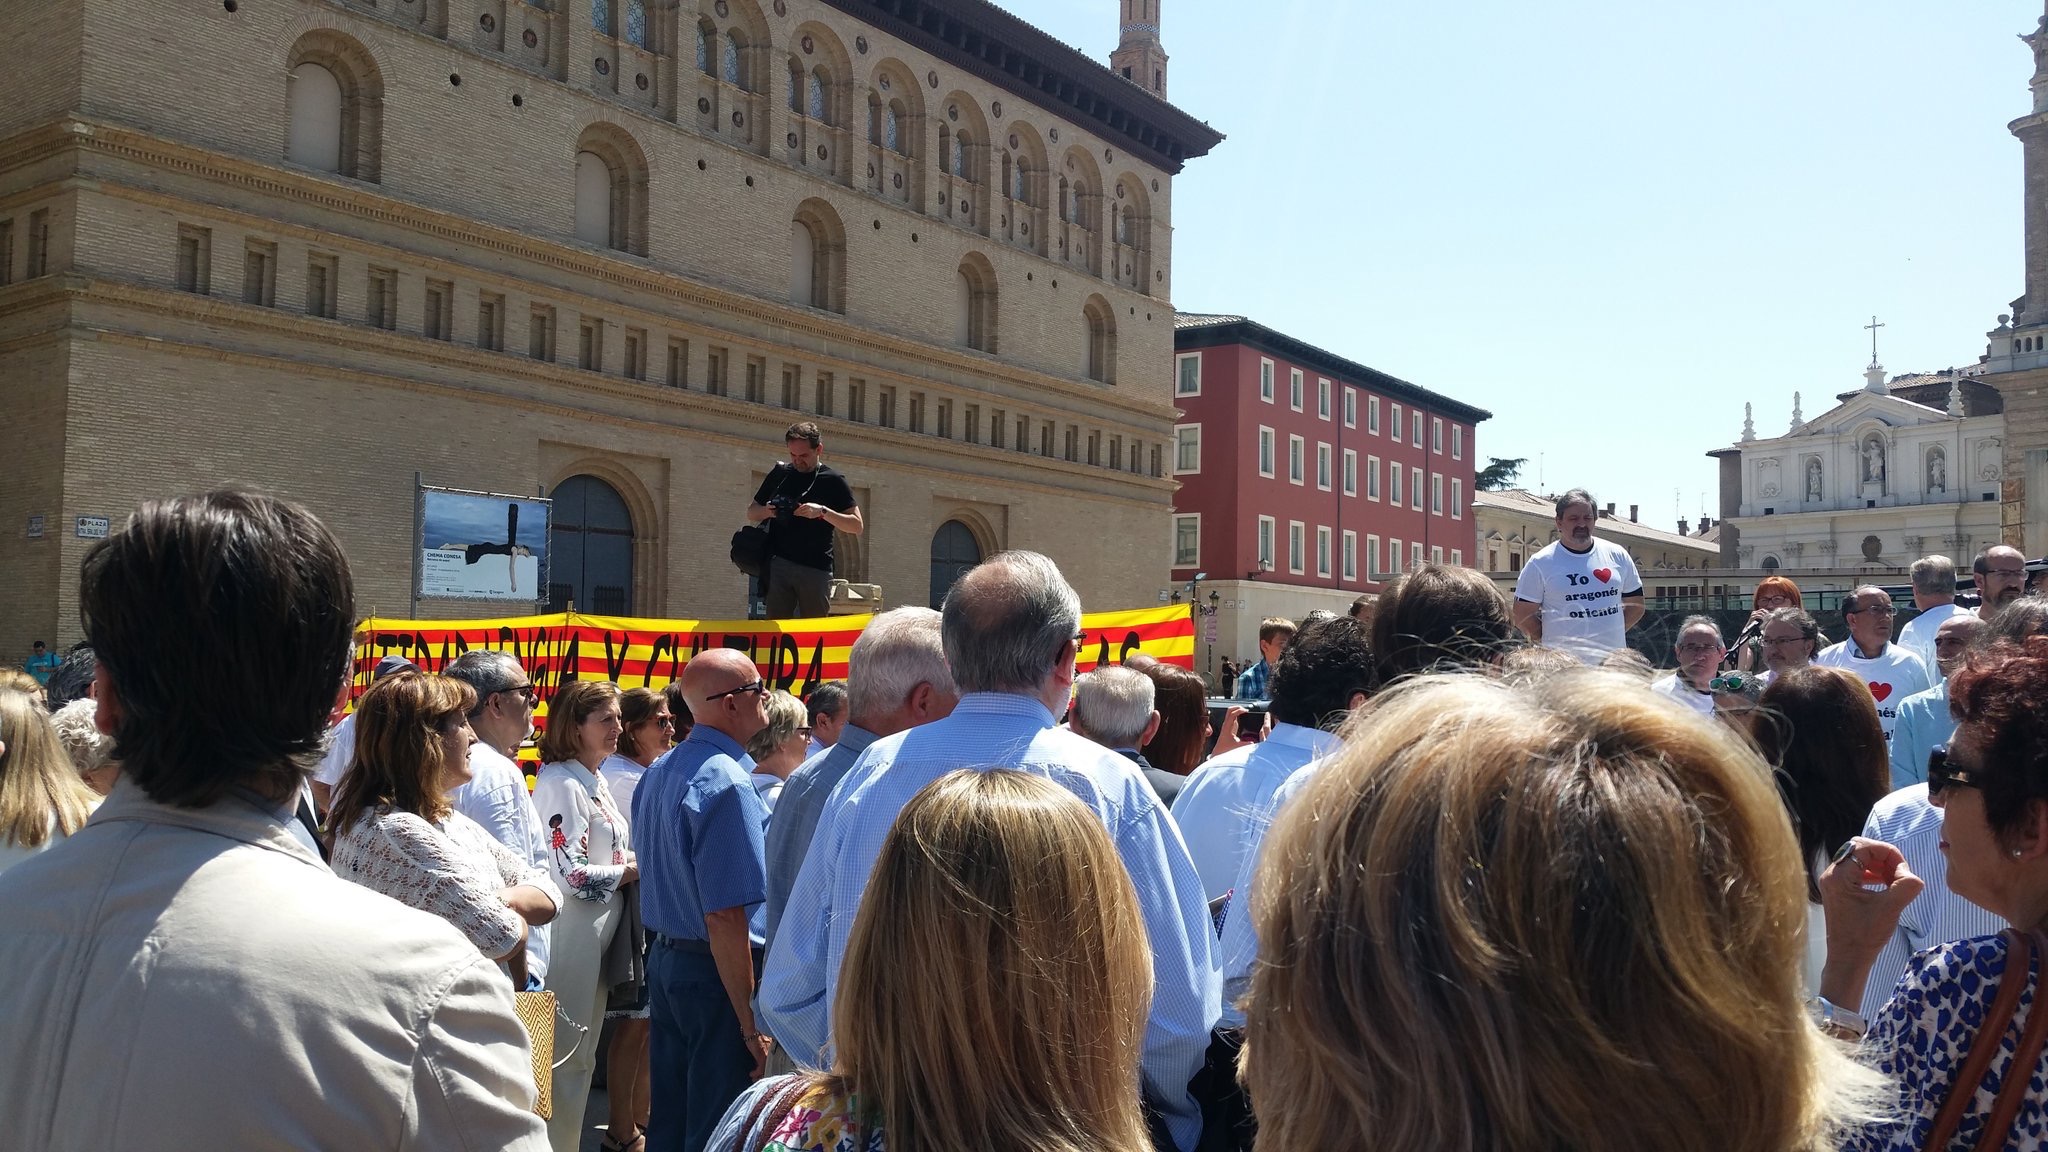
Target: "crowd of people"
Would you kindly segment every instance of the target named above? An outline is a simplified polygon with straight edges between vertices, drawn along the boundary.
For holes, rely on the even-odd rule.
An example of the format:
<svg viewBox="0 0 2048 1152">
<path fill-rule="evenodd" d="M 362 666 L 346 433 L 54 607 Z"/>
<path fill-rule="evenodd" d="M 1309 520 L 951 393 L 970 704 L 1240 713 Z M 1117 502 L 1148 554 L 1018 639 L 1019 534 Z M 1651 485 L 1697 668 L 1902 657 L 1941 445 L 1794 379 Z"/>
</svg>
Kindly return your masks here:
<svg viewBox="0 0 2048 1152">
<path fill-rule="evenodd" d="M 355 596 L 339 543 L 303 508 L 258 494 L 221 492 L 146 505 L 84 560 L 79 598 L 86 639 L 29 691 L 0 686 L 0 964 L 0 1131 L 8 1148 L 179 1147 L 577 1149 L 605 1041 L 606 1148 L 674 1152 L 1211 1152 L 1253 1148 L 1898 1150 L 2039 1147 L 2048 1129 L 2048 1011 L 2034 1011 L 2048 957 L 2048 603 L 2023 593 L 2024 560 L 2007 548 L 1977 558 L 1978 609 L 1958 604 L 1954 563 L 1931 556 L 1912 569 L 1918 618 L 1902 631 L 1883 588 L 1850 592 L 1832 644 L 1789 579 L 1765 580 L 1733 645 L 1706 615 L 1678 628 L 1667 677 L 1621 642 L 1641 611 L 1640 582 L 1592 533 L 1591 499 L 1560 504 L 1560 540 L 1511 598 L 1472 569 L 1424 564 L 1345 616 L 1266 623 L 1252 685 L 1266 712 L 1213 724 L 1199 676 L 1143 656 L 1079 673 L 1081 601 L 1047 556 L 1005 551 L 961 576 L 941 606 L 877 614 L 848 652 L 845 679 L 791 696 L 739 649 L 704 650 L 661 689 L 579 679 L 544 687 L 508 652 L 470 651 L 432 670 L 387 657 L 351 702 Z M 525 1011 L 535 995 L 553 1006 L 544 1030 Z"/>
</svg>

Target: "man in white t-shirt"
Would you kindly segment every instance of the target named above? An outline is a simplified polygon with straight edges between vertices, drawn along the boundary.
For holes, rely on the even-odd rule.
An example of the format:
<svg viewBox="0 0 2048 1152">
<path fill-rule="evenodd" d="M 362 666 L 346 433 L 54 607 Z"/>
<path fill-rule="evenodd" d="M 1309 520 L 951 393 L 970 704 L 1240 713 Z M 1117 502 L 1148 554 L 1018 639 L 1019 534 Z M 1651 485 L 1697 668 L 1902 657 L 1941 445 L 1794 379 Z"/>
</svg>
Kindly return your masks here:
<svg viewBox="0 0 2048 1152">
<path fill-rule="evenodd" d="M 1715 710 L 1713 694 L 1710 685 L 1727 653 L 1718 624 L 1710 616 L 1694 615 L 1684 620 L 1674 647 L 1679 667 L 1673 675 L 1660 679 L 1653 684 L 1653 691 L 1680 702 L 1705 715 L 1712 715 Z"/>
<path fill-rule="evenodd" d="M 1930 555 L 1915 562 L 1911 567 L 1914 601 L 1919 614 L 1901 629 L 1897 644 L 1915 654 L 1938 680 L 1941 676 L 1934 639 L 1942 624 L 1957 614 L 1969 614 L 1971 610 L 1955 605 L 1957 582 L 1954 562 L 1947 556 Z"/>
<path fill-rule="evenodd" d="M 1895 613 L 1890 594 L 1880 587 L 1864 584 L 1845 597 L 1843 613 L 1851 637 L 1822 651 L 1813 663 L 1852 671 L 1867 684 L 1875 701 L 1886 740 L 1891 741 L 1901 704 L 1910 696 L 1930 688 L 1935 680 L 1918 656 L 1889 641 Z"/>
<path fill-rule="evenodd" d="M 1572 489 L 1555 501 L 1558 539 L 1535 554 L 1523 567 L 1515 590 L 1514 623 L 1537 644 L 1570 653 L 1588 665 L 1598 665 L 1608 653 L 1626 645 L 1626 633 L 1645 612 L 1643 586 L 1632 558 L 1623 547 L 1592 535 L 1598 514 L 1592 495 L 1582 489 Z"/>
</svg>

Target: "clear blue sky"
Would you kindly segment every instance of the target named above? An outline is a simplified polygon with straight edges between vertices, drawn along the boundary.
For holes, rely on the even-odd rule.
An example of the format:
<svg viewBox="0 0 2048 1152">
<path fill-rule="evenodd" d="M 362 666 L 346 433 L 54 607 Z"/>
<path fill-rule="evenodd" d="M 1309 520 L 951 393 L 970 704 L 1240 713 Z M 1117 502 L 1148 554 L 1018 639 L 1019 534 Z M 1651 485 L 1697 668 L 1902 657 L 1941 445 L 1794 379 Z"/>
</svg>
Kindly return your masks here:
<svg viewBox="0 0 2048 1152">
<path fill-rule="evenodd" d="M 1734 0 L 1703 6 L 1624 0 L 1358 2 L 1164 0 L 1171 100 L 1229 136 L 1210 156 L 1192 161 L 1175 183 L 1173 302 L 1183 310 L 1238 313 L 1496 414 L 1478 432 L 1480 455 L 1528 456 L 1531 487 L 1541 452 L 1550 489 L 1581 485 L 1668 528 L 1676 490 L 1685 516 L 1716 508 L 1714 465 L 1702 453 L 1738 439 L 1745 401 L 1754 402 L 1759 435 L 1783 434 L 1797 389 L 1810 419 L 1862 382 L 1873 312 L 1885 321 L 1879 354 L 1893 374 L 1970 364 L 1984 352 L 1984 334 L 2022 291 L 2021 149 L 2005 125 L 2030 111 L 2031 54 L 2016 38 L 2041 19 L 2041 0 Z M 998 0 L 1098 60 L 1116 44 L 1117 0 Z"/>
</svg>

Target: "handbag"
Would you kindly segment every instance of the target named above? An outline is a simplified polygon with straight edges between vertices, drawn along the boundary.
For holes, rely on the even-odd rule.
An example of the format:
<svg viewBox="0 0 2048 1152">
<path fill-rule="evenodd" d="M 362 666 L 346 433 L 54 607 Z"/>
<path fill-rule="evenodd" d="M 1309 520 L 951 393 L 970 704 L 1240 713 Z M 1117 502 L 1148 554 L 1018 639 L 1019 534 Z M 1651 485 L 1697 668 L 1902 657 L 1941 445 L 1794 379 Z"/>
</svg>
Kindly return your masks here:
<svg viewBox="0 0 2048 1152">
<path fill-rule="evenodd" d="M 2029 982 L 2032 963 L 2037 951 L 2048 959 L 2048 941 L 2038 933 L 2009 928 L 2001 933 L 2008 945 L 2005 971 L 1993 1000 L 1922 1147 L 1927 1152 L 1945 1152 L 1999 1050 L 2016 1011 L 2020 994 Z M 1975 1147 L 1978 1152 L 2002 1150 L 2048 1036 L 2048 1003 L 2038 991 L 2026 1025 L 2018 1042 L 2009 1069 Z"/>
<path fill-rule="evenodd" d="M 543 1119 L 552 1119 L 552 1071 L 571 1057 L 588 1031 L 561 1013 L 556 995 L 551 991 L 515 991 L 515 1011 L 530 1040 L 531 1069 L 536 1089 L 533 1112 Z M 558 1018 L 578 1031 L 577 1043 L 559 1060 L 552 1060 L 555 1043 L 555 1023 Z"/>
<path fill-rule="evenodd" d="M 748 524 L 737 530 L 731 539 L 730 559 L 743 574 L 765 580 L 771 552 L 770 536 L 767 530 L 757 524 Z"/>
</svg>

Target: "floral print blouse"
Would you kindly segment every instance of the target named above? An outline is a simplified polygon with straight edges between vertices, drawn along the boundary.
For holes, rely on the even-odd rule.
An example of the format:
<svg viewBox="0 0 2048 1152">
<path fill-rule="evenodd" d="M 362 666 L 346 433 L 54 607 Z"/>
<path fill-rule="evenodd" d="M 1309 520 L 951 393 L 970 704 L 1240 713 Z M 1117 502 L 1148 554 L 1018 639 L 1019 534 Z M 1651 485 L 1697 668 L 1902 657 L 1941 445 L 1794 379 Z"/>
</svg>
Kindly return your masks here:
<svg viewBox="0 0 2048 1152">
<path fill-rule="evenodd" d="M 520 918 L 496 893 L 503 888 L 528 883 L 559 900 L 555 882 L 492 838 L 486 830 L 459 812 L 450 812 L 440 823 L 431 823 L 421 816 L 382 806 L 364 813 L 333 840 L 331 866 L 335 874 L 451 922 L 488 958 L 502 957 L 518 943 L 522 929 Z"/>
<path fill-rule="evenodd" d="M 602 776 L 575 761 L 549 763 L 539 772 L 533 798 L 535 810 L 541 817 L 552 872 L 566 897 L 601 903 L 609 902 L 624 874 L 630 848 L 628 821 L 614 800 Z"/>
<path fill-rule="evenodd" d="M 856 1122 L 856 1100 L 829 1092 L 820 1084 L 801 1089 L 798 1097 L 781 1116 L 784 1093 L 794 1090 L 812 1074 L 798 1073 L 756 1081 L 733 1103 L 704 1147 L 711 1152 L 887 1152 L 882 1126 Z"/>
</svg>

